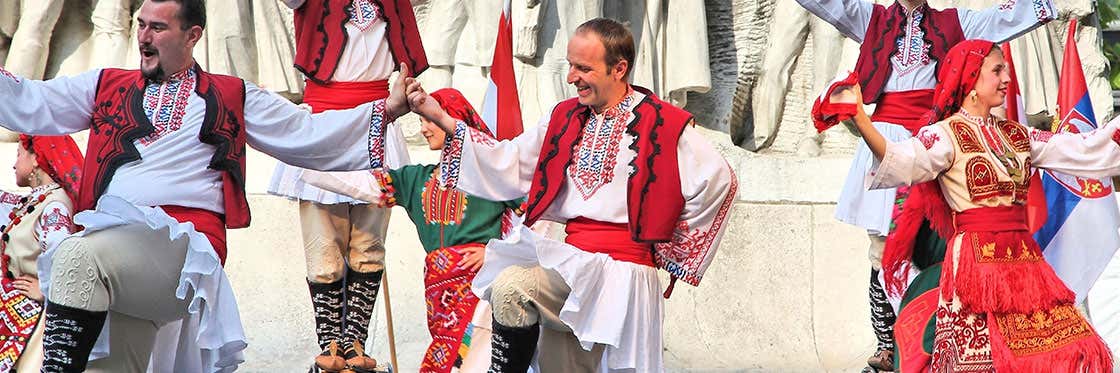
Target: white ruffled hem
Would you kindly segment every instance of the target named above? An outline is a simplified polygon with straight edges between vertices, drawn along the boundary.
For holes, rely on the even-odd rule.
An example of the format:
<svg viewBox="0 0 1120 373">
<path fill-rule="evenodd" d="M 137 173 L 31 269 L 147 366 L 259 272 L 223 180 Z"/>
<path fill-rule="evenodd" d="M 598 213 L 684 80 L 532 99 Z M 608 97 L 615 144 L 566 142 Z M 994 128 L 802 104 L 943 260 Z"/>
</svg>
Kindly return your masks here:
<svg viewBox="0 0 1120 373">
<path fill-rule="evenodd" d="M 662 303 L 660 283 L 656 268 L 612 259 L 606 254 L 587 252 L 562 242 L 543 237 L 520 223 L 516 228 L 502 240 L 491 240 L 487 245 L 485 262 L 473 282 L 473 289 L 480 298 L 489 301 L 489 286 L 502 270 L 511 266 L 538 266 L 557 271 L 572 290 L 558 316 L 573 332 L 585 350 L 591 350 L 595 344 L 608 345 L 603 355 L 608 371 L 662 372 L 663 368 L 662 355 Z"/>
<path fill-rule="evenodd" d="M 144 224 L 156 230 L 165 228 L 169 229 L 169 239 L 173 241 L 184 237 L 188 238 L 188 248 L 176 293 L 178 299 L 186 299 L 187 294 L 194 292 L 188 307 L 190 316 L 182 321 L 166 325 L 159 331 L 153 351 L 176 354 L 170 357 L 153 355 L 152 362 L 173 361 L 174 371 L 226 372 L 235 370 L 244 360 L 243 351 L 247 345 L 232 287 L 210 242 L 205 235 L 196 231 L 192 223 L 180 223 L 158 208 L 136 206 L 118 197 L 106 195 L 100 198 L 95 210 L 81 212 L 74 216 L 74 223 L 86 228 L 73 236 L 81 236 L 123 224 Z M 45 294 L 49 293 L 50 266 L 58 244 L 41 255 L 38 263 L 41 286 Z M 109 355 L 109 321 L 107 320 L 89 360 L 104 358 Z"/>
<path fill-rule="evenodd" d="M 889 232 L 896 195 L 896 188 L 869 190 L 865 187 L 865 179 L 872 169 L 875 160 L 873 155 L 866 144 L 860 141 L 853 159 L 838 200 L 835 214 L 836 220 L 863 228 L 871 234 L 886 236 Z M 902 126 L 883 122 L 874 122 L 875 127 L 891 142 L 902 141 L 911 137 L 910 132 Z"/>
</svg>

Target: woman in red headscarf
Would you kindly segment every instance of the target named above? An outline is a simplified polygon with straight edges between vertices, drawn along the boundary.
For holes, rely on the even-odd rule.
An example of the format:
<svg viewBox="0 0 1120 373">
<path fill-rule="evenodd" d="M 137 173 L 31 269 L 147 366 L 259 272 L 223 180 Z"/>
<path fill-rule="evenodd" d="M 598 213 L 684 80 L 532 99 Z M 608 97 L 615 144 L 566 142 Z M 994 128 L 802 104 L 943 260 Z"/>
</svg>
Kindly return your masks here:
<svg viewBox="0 0 1120 373">
<path fill-rule="evenodd" d="M 433 339 L 422 362 L 420 372 L 448 372 L 460 361 L 474 361 L 466 356 L 468 341 L 480 341 L 480 326 L 489 329 L 487 322 L 468 331 L 479 300 L 471 289 L 471 282 L 482 264 L 486 242 L 499 236 L 508 229 L 510 214 L 518 209 L 521 201 L 490 201 L 465 194 L 446 185 L 438 176 L 440 167 L 458 167 L 442 162 L 434 165 L 411 165 L 391 170 L 374 170 L 370 177 L 354 178 L 352 173 L 305 173 L 302 177 L 306 182 L 320 188 L 386 206 L 399 206 L 404 208 L 415 225 L 422 245 L 428 253 L 425 260 L 425 291 L 429 332 Z M 458 90 L 442 89 L 430 94 L 449 115 L 493 137 L 475 110 Z M 460 144 L 448 141 L 446 133 L 435 124 L 422 119 L 421 132 L 432 150 L 451 151 Z M 484 366 L 489 367 L 489 356 L 484 356 Z M 483 349 L 490 346 L 482 342 Z"/>
<path fill-rule="evenodd" d="M 72 201 L 77 198 L 83 156 L 74 141 L 68 136 L 31 136 L 21 135 L 14 168 L 17 186 L 32 188 L 26 196 L 0 191 L 0 265 L 4 270 L 0 295 L 0 318 L 5 319 L 0 325 L 0 371 L 39 371 L 43 358 L 43 326 L 40 317 L 44 298 L 37 277 L 37 261 L 40 254 L 74 231 L 72 220 Z"/>
<path fill-rule="evenodd" d="M 1035 168 L 1050 169 L 1085 178 L 1104 178 L 1120 174 L 1120 119 L 1086 134 L 1055 134 L 997 118 L 990 111 L 1004 102 L 1010 77 L 1001 51 L 989 41 L 970 40 L 953 47 L 940 67 L 932 111 L 925 116 L 929 123 L 911 140 L 888 144 L 863 111 L 858 87 L 832 96 L 831 101 L 856 102 L 856 125 L 880 163 L 869 181 L 871 188 L 915 185 L 910 196 L 935 201 L 926 203 L 924 214 L 947 219 L 934 219 L 934 227 L 950 237 L 942 271 L 932 358 L 933 371 L 1072 372 L 1096 372 L 1112 370 L 1112 359 L 1107 347 L 1074 305 L 1074 295 L 1046 262 L 1039 246 L 1027 230 L 1025 206 L 1029 176 Z M 884 270 L 892 269 L 895 283 L 908 255 L 886 255 L 894 260 L 884 260 Z"/>
</svg>

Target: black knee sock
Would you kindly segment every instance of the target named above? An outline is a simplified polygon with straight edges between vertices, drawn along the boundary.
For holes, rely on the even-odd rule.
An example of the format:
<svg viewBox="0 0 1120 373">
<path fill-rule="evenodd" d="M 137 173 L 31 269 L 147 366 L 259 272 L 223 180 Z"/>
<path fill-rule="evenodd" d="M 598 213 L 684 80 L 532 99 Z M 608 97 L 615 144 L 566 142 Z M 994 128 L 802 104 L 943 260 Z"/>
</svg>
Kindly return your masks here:
<svg viewBox="0 0 1120 373">
<path fill-rule="evenodd" d="M 383 271 L 369 272 L 359 272 L 349 269 L 346 280 L 345 342 L 345 348 L 350 349 L 355 340 L 365 345 L 368 336 L 369 328 L 381 281 Z"/>
<path fill-rule="evenodd" d="M 539 323 L 528 327 L 509 327 L 501 325 L 493 322 L 492 351 L 490 373 L 523 373 L 528 370 L 535 352 L 540 332 Z"/>
<path fill-rule="evenodd" d="M 81 372 L 85 370 L 90 354 L 108 316 L 106 311 L 95 312 L 61 305 L 48 301 L 44 312 L 45 322 L 43 347 L 44 351 L 44 359 L 41 372 L 60 373 Z"/>
<path fill-rule="evenodd" d="M 331 283 L 321 284 L 308 281 L 309 288 L 311 295 L 313 310 L 315 319 L 317 340 L 321 349 L 325 350 L 332 340 L 341 344 L 343 335 L 342 331 L 343 303 L 343 280 Z"/>
<path fill-rule="evenodd" d="M 883 287 L 878 280 L 879 270 L 872 270 L 871 274 L 869 290 L 869 296 L 871 308 L 871 318 L 872 324 L 878 343 L 878 350 L 893 350 L 894 339 L 893 338 L 893 328 L 896 320 L 896 316 L 890 303 L 888 302 L 886 293 Z"/>
</svg>

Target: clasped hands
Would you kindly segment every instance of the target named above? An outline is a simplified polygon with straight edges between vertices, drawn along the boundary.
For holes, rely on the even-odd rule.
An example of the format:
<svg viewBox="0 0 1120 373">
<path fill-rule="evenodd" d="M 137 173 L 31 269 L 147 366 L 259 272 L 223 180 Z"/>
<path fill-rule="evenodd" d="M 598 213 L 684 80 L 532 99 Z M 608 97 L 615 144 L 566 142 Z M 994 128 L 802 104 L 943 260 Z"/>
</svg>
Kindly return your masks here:
<svg viewBox="0 0 1120 373">
<path fill-rule="evenodd" d="M 400 117 L 411 111 L 416 113 L 425 119 L 436 124 L 449 133 L 454 131 L 455 119 L 451 118 L 443 109 L 423 88 L 418 80 L 410 75 L 410 71 L 406 64 L 402 63 L 400 72 L 390 91 L 390 95 L 386 100 L 386 114 L 390 121 Z"/>
</svg>

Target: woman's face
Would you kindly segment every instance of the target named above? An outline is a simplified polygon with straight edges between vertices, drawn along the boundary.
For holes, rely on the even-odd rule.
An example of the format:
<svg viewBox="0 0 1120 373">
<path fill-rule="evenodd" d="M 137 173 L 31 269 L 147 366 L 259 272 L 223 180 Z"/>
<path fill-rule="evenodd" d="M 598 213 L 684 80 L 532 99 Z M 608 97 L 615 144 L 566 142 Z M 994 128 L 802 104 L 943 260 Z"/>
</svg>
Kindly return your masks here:
<svg viewBox="0 0 1120 373">
<path fill-rule="evenodd" d="M 22 146 L 17 146 L 17 158 L 13 168 L 15 172 L 16 184 L 20 187 L 30 187 L 30 176 L 38 165 L 35 156 L 35 154 L 27 150 Z"/>
<path fill-rule="evenodd" d="M 975 90 L 977 94 L 976 99 L 981 104 L 988 107 L 997 107 L 1003 105 L 1005 101 L 1010 80 L 1010 75 L 1002 52 L 998 49 L 993 49 L 985 58 L 975 86 Z M 971 99 L 973 98 L 966 98 L 966 102 Z"/>
<path fill-rule="evenodd" d="M 434 123 L 421 117 L 421 133 L 427 141 L 431 150 L 441 150 L 444 146 L 447 134 L 444 130 Z"/>
</svg>

